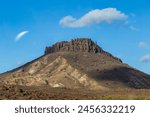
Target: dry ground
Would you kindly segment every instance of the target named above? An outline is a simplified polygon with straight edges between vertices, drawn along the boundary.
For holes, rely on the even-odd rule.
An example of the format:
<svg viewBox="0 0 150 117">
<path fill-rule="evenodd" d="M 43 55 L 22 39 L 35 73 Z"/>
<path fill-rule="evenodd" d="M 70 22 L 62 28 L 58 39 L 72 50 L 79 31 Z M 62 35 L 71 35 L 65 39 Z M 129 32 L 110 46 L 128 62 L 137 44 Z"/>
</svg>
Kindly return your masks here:
<svg viewBox="0 0 150 117">
<path fill-rule="evenodd" d="M 140 99 L 145 100 L 150 99 L 150 90 L 148 89 L 120 89 L 116 90 L 100 91 L 91 91 L 83 89 L 75 89 L 57 88 L 51 88 L 47 86 L 33 87 L 15 86 L 6 86 L 2 85 L 4 86 L 0 86 L 0 99 L 9 99 L 17 100 L 15 99 L 23 100 L 21 99 L 29 100 L 27 99 L 31 100 L 35 99 L 35 100 L 39 99 L 40 100 L 44 99 L 45 100 L 68 100 L 72 99 L 77 100 L 81 100 L 85 99 L 92 100 L 94 99 L 99 100 L 113 100 L 111 99 L 120 100 L 133 99 L 135 100 Z"/>
</svg>

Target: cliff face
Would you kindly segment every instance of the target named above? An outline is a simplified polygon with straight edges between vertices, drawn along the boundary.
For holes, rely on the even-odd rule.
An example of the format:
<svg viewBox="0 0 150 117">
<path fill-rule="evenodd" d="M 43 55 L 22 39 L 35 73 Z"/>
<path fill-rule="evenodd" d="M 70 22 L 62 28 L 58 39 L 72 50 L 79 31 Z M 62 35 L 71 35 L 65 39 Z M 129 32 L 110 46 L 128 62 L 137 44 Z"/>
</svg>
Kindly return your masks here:
<svg viewBox="0 0 150 117">
<path fill-rule="evenodd" d="M 85 38 L 81 38 L 79 39 L 75 39 L 69 42 L 65 41 L 59 42 L 50 47 L 46 47 L 45 52 L 45 54 L 47 54 L 51 53 L 64 51 L 67 52 L 67 51 L 69 52 L 73 51 L 74 52 L 87 52 L 98 53 L 103 52 L 102 48 L 101 48 L 95 43 L 90 39 Z"/>
<path fill-rule="evenodd" d="M 83 52 L 96 53 L 94 54 L 98 53 L 102 53 L 106 54 L 106 55 L 111 57 L 114 58 L 114 59 L 119 61 L 122 62 L 121 59 L 120 59 L 116 57 L 115 57 L 109 53 L 105 51 L 94 42 L 90 39 L 86 38 L 80 38 L 72 40 L 70 42 L 66 41 L 59 42 L 49 47 L 46 47 L 45 51 L 45 55 L 52 53 L 59 52 Z"/>
</svg>

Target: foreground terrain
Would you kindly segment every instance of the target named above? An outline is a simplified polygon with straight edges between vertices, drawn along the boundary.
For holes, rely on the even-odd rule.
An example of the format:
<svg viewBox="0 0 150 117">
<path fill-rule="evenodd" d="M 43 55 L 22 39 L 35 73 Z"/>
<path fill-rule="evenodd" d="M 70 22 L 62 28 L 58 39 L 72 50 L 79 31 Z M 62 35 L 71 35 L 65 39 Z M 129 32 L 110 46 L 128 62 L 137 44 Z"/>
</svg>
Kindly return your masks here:
<svg viewBox="0 0 150 117">
<path fill-rule="evenodd" d="M 14 86 L 1 86 L 0 89 L 0 99 L 5 99 L 22 100 L 27 99 L 31 100 L 35 99 L 34 100 L 40 99 L 41 101 L 42 99 L 47 100 L 68 100 L 72 99 L 77 100 L 85 100 L 83 99 L 90 100 L 94 100 L 92 99 L 99 100 L 110 100 L 114 99 L 124 100 L 132 100 L 130 99 L 138 100 L 140 99 L 145 100 L 150 99 L 150 90 L 148 89 L 121 89 L 102 91 L 93 91 L 85 90 L 79 89 L 81 90 L 75 89 L 57 88 L 52 88 L 48 86 L 46 88 L 45 86 L 35 87 Z"/>
</svg>

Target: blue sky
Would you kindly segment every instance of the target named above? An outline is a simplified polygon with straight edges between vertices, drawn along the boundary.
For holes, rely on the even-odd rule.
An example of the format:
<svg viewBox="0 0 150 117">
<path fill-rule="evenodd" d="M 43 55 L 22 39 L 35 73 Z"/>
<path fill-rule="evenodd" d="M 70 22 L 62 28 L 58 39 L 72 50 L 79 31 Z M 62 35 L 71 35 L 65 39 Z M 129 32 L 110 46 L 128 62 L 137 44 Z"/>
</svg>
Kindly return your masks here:
<svg viewBox="0 0 150 117">
<path fill-rule="evenodd" d="M 53 44 L 58 41 L 67 40 L 80 37 L 87 37 L 91 38 L 95 41 L 105 50 L 122 59 L 126 63 L 140 70 L 150 74 L 150 12 L 150 1 L 148 0 L 82 0 L 0 0 L 0 73 L 13 69 L 42 55 L 43 55 L 45 47 Z"/>
</svg>

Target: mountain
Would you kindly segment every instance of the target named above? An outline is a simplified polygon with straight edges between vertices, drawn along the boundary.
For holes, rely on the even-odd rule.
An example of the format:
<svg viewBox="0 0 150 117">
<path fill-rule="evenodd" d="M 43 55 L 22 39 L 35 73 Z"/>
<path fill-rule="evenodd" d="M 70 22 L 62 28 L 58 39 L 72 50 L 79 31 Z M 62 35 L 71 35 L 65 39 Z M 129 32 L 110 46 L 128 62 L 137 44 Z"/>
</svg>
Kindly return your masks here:
<svg viewBox="0 0 150 117">
<path fill-rule="evenodd" d="M 77 89 L 96 90 L 108 90 L 121 88 L 142 89 L 150 89 L 150 75 L 144 73 L 128 65 L 123 63 L 120 59 L 105 51 L 103 49 L 90 39 L 84 38 L 78 38 L 80 39 L 75 39 L 68 42 L 67 41 L 59 42 L 45 49 L 44 55 L 20 67 L 2 74 L 0 76 L 0 83 L 4 85 L 10 85 L 33 86 L 49 86 L 55 88 Z"/>
</svg>

